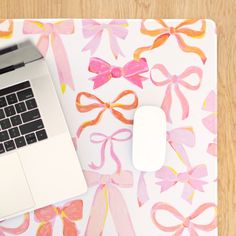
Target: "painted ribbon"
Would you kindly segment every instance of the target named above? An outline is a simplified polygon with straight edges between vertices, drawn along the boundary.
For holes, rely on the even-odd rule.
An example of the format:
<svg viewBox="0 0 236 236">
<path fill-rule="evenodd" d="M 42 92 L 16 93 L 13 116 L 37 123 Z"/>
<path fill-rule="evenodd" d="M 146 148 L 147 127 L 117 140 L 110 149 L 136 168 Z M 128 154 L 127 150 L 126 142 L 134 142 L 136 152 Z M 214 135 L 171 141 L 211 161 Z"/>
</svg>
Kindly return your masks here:
<svg viewBox="0 0 236 236">
<path fill-rule="evenodd" d="M 133 226 L 127 207 L 122 195 L 117 187 L 130 188 L 133 184 L 133 177 L 132 172 L 128 171 L 122 171 L 118 173 L 111 175 L 101 175 L 97 173 L 89 171 L 84 171 L 88 186 L 90 187 L 98 185 L 93 201 L 88 222 L 86 227 L 85 236 L 91 236 L 89 235 L 98 236 L 103 235 L 103 229 L 106 223 L 108 213 L 109 209 L 117 232 L 118 236 L 134 236 L 135 232 Z"/>
<path fill-rule="evenodd" d="M 100 99 L 94 95 L 87 92 L 82 92 L 77 95 L 76 102 L 76 106 L 79 112 L 88 112 L 95 109 L 101 109 L 95 119 L 87 121 L 83 123 L 82 124 L 77 131 L 77 137 L 79 138 L 81 134 L 82 131 L 87 127 L 96 125 L 101 119 L 103 114 L 106 110 L 110 110 L 110 111 L 114 117 L 115 117 L 123 123 L 126 124 L 133 124 L 133 120 L 131 119 L 127 119 L 120 111 L 116 110 L 116 108 L 124 110 L 131 110 L 135 109 L 138 105 L 138 98 L 134 91 L 128 90 L 126 90 L 122 92 L 110 103 L 106 102 L 104 102 Z M 119 100 L 127 96 L 132 95 L 134 99 L 132 103 L 130 104 L 125 104 L 119 103 Z M 89 104 L 82 104 L 81 101 L 81 97 L 84 96 L 93 102 Z"/>
<path fill-rule="evenodd" d="M 191 169 L 192 168 L 187 154 L 183 146 L 184 145 L 191 147 L 193 147 L 195 144 L 195 135 L 192 128 L 190 127 L 180 127 L 182 128 L 178 128 L 168 131 L 167 132 L 167 141 L 171 146 L 173 148 L 177 155 L 180 159 L 187 167 Z"/>
<path fill-rule="evenodd" d="M 188 117 L 189 113 L 189 106 L 188 102 L 183 93 L 180 89 L 180 86 L 193 91 L 198 89 L 200 86 L 202 78 L 202 70 L 198 67 L 192 66 L 187 68 L 184 72 L 179 75 L 171 75 L 167 70 L 165 66 L 161 64 L 158 64 L 154 65 L 151 71 L 150 78 L 153 84 L 157 86 L 167 86 L 164 98 L 162 103 L 161 108 L 165 111 L 167 119 L 168 122 L 172 122 L 171 119 L 170 114 L 170 110 L 172 103 L 172 95 L 171 90 L 174 86 L 174 90 L 180 102 L 182 109 L 182 119 L 186 119 Z M 166 78 L 165 80 L 161 81 L 157 81 L 153 80 L 152 71 L 158 69 Z M 186 81 L 186 80 L 191 74 L 196 74 L 199 80 L 199 82 L 195 85 L 193 85 Z"/>
<path fill-rule="evenodd" d="M 149 199 L 149 197 L 147 189 L 147 185 L 145 181 L 144 176 L 145 172 L 141 172 L 139 176 L 139 178 L 137 188 L 137 199 L 139 207 L 143 206 Z"/>
<path fill-rule="evenodd" d="M 6 24 L 8 25 L 7 29 L 5 31 L 5 27 L 4 29 L 0 29 L 0 38 L 8 38 L 12 37 L 14 25 L 13 20 L 9 19 L 10 20 L 4 19 L 0 19 L 0 27 Z"/>
<path fill-rule="evenodd" d="M 172 232 L 174 236 L 180 236 L 185 232 L 183 231 L 188 230 L 189 235 L 192 236 L 197 236 L 199 235 L 197 231 L 198 230 L 208 232 L 213 231 L 217 226 L 217 222 L 216 205 L 213 203 L 206 203 L 199 206 L 190 216 L 186 217 L 185 217 L 176 209 L 170 205 L 165 203 L 159 202 L 161 203 L 158 203 L 154 204 L 151 210 L 151 217 L 153 222 L 156 226 L 158 228 L 162 231 L 165 232 Z M 166 226 L 160 223 L 159 222 L 156 218 L 157 213 L 161 212 L 159 211 L 165 211 L 170 213 L 176 218 L 182 222 L 176 225 Z M 199 217 L 207 210 L 211 209 L 212 208 L 213 208 L 215 212 L 214 217 L 208 224 L 204 224 L 194 223 L 194 219 L 195 219 Z"/>
<path fill-rule="evenodd" d="M 23 32 L 26 34 L 40 34 L 40 37 L 38 41 L 37 46 L 43 55 L 46 56 L 48 50 L 49 44 L 49 38 L 51 35 L 51 44 L 55 60 L 61 86 L 62 93 L 64 93 L 67 85 L 72 89 L 75 89 L 72 77 L 72 75 L 66 51 L 64 47 L 63 42 L 60 35 L 65 33 L 66 35 L 74 33 L 74 25 L 73 20 L 66 20 L 54 23 L 45 23 L 37 21 L 26 20 L 24 21 Z"/>
<path fill-rule="evenodd" d="M 82 219 L 83 209 L 83 201 L 81 200 L 75 200 L 66 204 L 62 207 L 56 207 L 51 205 L 37 210 L 33 213 L 35 213 L 35 221 L 40 222 L 40 226 L 39 226 L 37 231 L 36 236 L 52 236 L 53 234 L 53 225 L 57 216 L 60 216 L 61 219 L 63 224 L 63 235 L 66 236 L 78 236 L 79 232 L 74 221 L 78 221 L 78 220 Z"/>
<path fill-rule="evenodd" d="M 135 85 L 141 88 L 143 88 L 142 81 L 149 79 L 145 77 L 140 75 L 140 74 L 149 71 L 148 66 L 145 58 L 142 58 L 138 60 L 133 60 L 129 62 L 122 67 L 113 66 L 101 59 L 96 57 L 92 57 L 90 60 L 88 71 L 98 74 L 94 77 L 90 78 L 94 83 L 93 89 L 95 89 L 103 85 L 113 78 L 118 78 L 123 77 L 130 82 Z"/>
<path fill-rule="evenodd" d="M 88 43 L 83 49 L 82 51 L 85 51 L 90 50 L 91 54 L 94 54 L 98 47 L 101 41 L 102 35 L 105 29 L 108 32 L 110 44 L 110 47 L 114 57 L 117 59 L 117 58 L 119 54 L 123 56 L 124 56 L 117 41 L 117 37 L 124 40 L 128 34 L 128 31 L 126 27 L 128 26 L 128 22 L 126 20 L 122 19 L 115 19 L 111 21 L 108 23 L 101 23 L 97 21 L 90 19 L 84 19 L 83 21 L 82 19 L 83 34 L 85 38 L 92 38 Z"/>
<path fill-rule="evenodd" d="M 19 226 L 15 227 L 9 227 L 1 226 L 0 224 L 0 236 L 5 236 L 5 232 L 7 234 L 18 235 L 24 233 L 29 227 L 30 221 L 30 217 L 28 213 L 24 215 L 24 219 L 23 221 Z"/>
<path fill-rule="evenodd" d="M 103 167 L 105 162 L 105 154 L 106 148 L 109 144 L 110 150 L 110 154 L 113 160 L 115 161 L 116 165 L 116 171 L 119 172 L 121 171 L 121 163 L 119 159 L 114 150 L 114 146 L 113 142 L 115 141 L 120 142 L 129 140 L 132 136 L 132 131 L 128 129 L 123 128 L 118 130 L 111 135 L 109 136 L 104 135 L 106 134 L 98 133 L 92 133 L 90 136 L 90 141 L 93 143 L 98 143 L 96 144 L 102 143 L 101 148 L 101 159 L 100 164 L 97 165 L 92 162 L 89 166 L 90 168 L 95 169 L 99 169 Z M 126 137 L 121 137 L 122 134 L 126 135 L 124 136 Z"/>
<path fill-rule="evenodd" d="M 180 183 L 184 184 L 184 187 L 182 193 L 182 198 L 191 204 L 194 196 L 195 190 L 197 190 L 201 192 L 204 192 L 203 185 L 207 184 L 207 182 L 200 179 L 207 176 L 208 174 L 207 169 L 205 165 L 201 164 L 185 172 L 178 173 L 172 168 L 167 166 L 163 166 L 160 170 L 157 171 L 155 175 L 157 179 L 158 178 L 162 180 L 156 183 L 156 184 L 161 186 L 161 192 L 163 192 L 167 190 L 178 183 Z"/>
<path fill-rule="evenodd" d="M 207 111 L 211 113 L 206 117 L 202 119 L 202 122 L 205 127 L 212 133 L 216 135 L 217 135 L 217 98 L 216 93 L 212 90 L 204 101 L 202 108 L 205 111 Z M 209 144 L 207 150 L 208 153 L 214 156 L 217 156 L 217 138 L 215 138 L 212 143 Z"/>
<path fill-rule="evenodd" d="M 201 26 L 200 30 L 194 30 L 190 28 L 186 27 L 187 26 L 197 23 L 199 20 L 195 19 L 189 19 L 182 22 L 178 25 L 175 27 L 171 27 L 166 24 L 162 19 L 156 19 L 157 23 L 159 23 L 162 27 L 163 28 L 151 29 L 147 29 L 145 25 L 145 20 L 142 21 L 141 26 L 141 33 L 152 37 L 156 37 L 153 43 L 149 46 L 141 47 L 135 50 L 134 54 L 134 58 L 136 59 L 140 58 L 140 57 L 142 53 L 159 47 L 165 43 L 168 39 L 171 36 L 175 36 L 179 46 L 184 52 L 193 53 L 197 54 L 201 59 L 203 63 L 204 65 L 207 59 L 204 53 L 200 48 L 187 45 L 182 37 L 182 35 L 184 35 L 193 38 L 199 38 L 204 36 L 205 35 L 206 27 L 206 21 L 204 20 L 200 20 L 201 21 Z"/>
</svg>

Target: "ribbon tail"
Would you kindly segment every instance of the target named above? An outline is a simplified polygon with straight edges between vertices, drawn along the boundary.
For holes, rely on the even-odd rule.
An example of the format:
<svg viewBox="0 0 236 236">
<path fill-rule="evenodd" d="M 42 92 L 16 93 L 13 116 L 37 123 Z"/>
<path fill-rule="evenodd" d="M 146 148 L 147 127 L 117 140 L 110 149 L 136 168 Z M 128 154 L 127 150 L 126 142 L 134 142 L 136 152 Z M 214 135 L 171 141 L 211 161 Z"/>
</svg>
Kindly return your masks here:
<svg viewBox="0 0 236 236">
<path fill-rule="evenodd" d="M 117 59 L 119 54 L 123 56 L 124 56 L 123 52 L 122 52 L 118 43 L 117 40 L 116 36 L 113 35 L 112 32 L 109 32 L 109 35 L 110 45 L 113 55 L 115 58 L 116 59 Z"/>
<path fill-rule="evenodd" d="M 54 33 L 53 32 L 51 40 L 52 42 L 52 47 L 54 55 L 58 73 L 61 86 L 62 93 L 64 93 L 67 85 L 73 90 L 75 89 L 75 88 L 70 67 L 68 60 L 67 54 L 64 47 L 63 43 L 59 35 L 58 35 Z"/>
<path fill-rule="evenodd" d="M 192 226 L 188 228 L 189 234 L 191 236 L 199 236 L 199 235 L 193 227 L 194 226 Z"/>
<path fill-rule="evenodd" d="M 173 235 L 174 236 L 181 236 L 182 235 L 184 231 L 184 227 L 179 227 L 181 228 L 177 230 Z"/>
<path fill-rule="evenodd" d="M 134 229 L 126 204 L 120 192 L 116 187 L 112 186 L 110 186 L 109 189 L 109 202 L 110 210 L 113 220 L 115 226 L 117 231 L 117 234 L 120 236 L 134 236 L 136 235 Z"/>
<path fill-rule="evenodd" d="M 143 206 L 149 199 L 148 190 L 147 192 L 147 187 L 144 177 L 144 172 L 141 172 L 139 177 L 137 189 L 137 195 L 139 207 Z"/>
<path fill-rule="evenodd" d="M 101 161 L 99 165 L 96 165 L 92 162 L 90 165 L 89 163 L 89 167 L 95 170 L 99 169 L 103 167 L 105 162 L 105 150 L 107 142 L 107 140 L 102 144 L 101 151 Z"/>
<path fill-rule="evenodd" d="M 64 217 L 63 220 L 63 236 L 78 236 L 79 232 L 78 231 L 75 223 Z"/>
<path fill-rule="evenodd" d="M 91 55 L 94 54 L 98 47 L 101 41 L 102 32 L 103 32 L 102 30 L 96 34 L 88 43 L 82 50 L 83 51 L 91 50 L 90 51 Z"/>
<path fill-rule="evenodd" d="M 37 47 L 44 57 L 46 57 L 47 51 L 48 51 L 49 43 L 49 36 L 47 35 L 41 35 L 37 43 Z"/>
<path fill-rule="evenodd" d="M 161 107 L 165 112 L 167 121 L 171 123 L 172 123 L 172 121 L 170 115 L 170 109 L 172 102 L 171 87 L 171 85 L 168 85 L 167 90 L 166 88 L 165 96 L 162 103 Z"/>
<path fill-rule="evenodd" d="M 205 64 L 207 59 L 204 53 L 201 49 L 197 47 L 193 47 L 186 44 L 180 35 L 176 34 L 175 35 L 175 36 L 177 40 L 178 44 L 183 51 L 189 53 L 194 53 L 198 55 L 201 59 L 203 63 L 204 64 Z"/>
<path fill-rule="evenodd" d="M 156 38 L 152 45 L 144 47 L 141 47 L 135 50 L 134 55 L 134 59 L 137 60 L 141 57 L 141 54 L 147 51 L 149 51 L 158 47 L 164 44 L 169 37 L 171 35 L 168 33 L 164 33 L 166 34 L 163 34 Z"/>
<path fill-rule="evenodd" d="M 175 90 L 177 97 L 178 97 L 181 104 L 182 110 L 182 118 L 183 120 L 187 118 L 189 114 L 189 105 L 187 100 L 180 90 L 178 86 L 179 85 L 175 85 Z"/>
<path fill-rule="evenodd" d="M 184 186 L 183 191 L 181 197 L 189 203 L 192 204 L 192 201 L 194 196 L 194 192 L 195 192 L 192 186 L 190 186 L 187 182 Z"/>
<path fill-rule="evenodd" d="M 92 205 L 89 218 L 85 232 L 84 236 L 100 236 L 103 234 L 103 230 L 105 223 L 108 210 L 108 203 L 107 188 L 100 185 L 96 191 L 94 199 Z"/>
<path fill-rule="evenodd" d="M 53 230 L 52 223 L 50 222 L 45 222 L 47 223 L 42 223 L 37 230 L 36 235 L 37 236 L 52 236 L 53 234 Z"/>
<path fill-rule="evenodd" d="M 114 149 L 112 141 L 111 141 L 110 145 L 111 145 L 110 149 L 110 153 L 112 158 L 115 162 L 117 166 L 117 172 L 120 172 L 121 170 L 121 163 L 118 157 L 114 151 Z"/>
</svg>

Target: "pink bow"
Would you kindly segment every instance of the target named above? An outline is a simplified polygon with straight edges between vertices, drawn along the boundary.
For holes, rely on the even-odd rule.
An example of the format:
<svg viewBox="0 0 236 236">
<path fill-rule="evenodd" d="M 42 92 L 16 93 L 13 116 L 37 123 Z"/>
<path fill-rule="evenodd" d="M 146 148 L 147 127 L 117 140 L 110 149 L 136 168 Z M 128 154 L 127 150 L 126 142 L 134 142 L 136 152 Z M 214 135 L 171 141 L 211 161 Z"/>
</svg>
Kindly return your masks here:
<svg viewBox="0 0 236 236">
<path fill-rule="evenodd" d="M 102 143 L 101 150 L 101 161 L 99 165 L 95 165 L 94 163 L 89 164 L 90 168 L 95 169 L 99 169 L 103 167 L 105 162 L 105 152 L 107 144 L 109 144 L 110 148 L 110 153 L 112 158 L 115 162 L 117 167 L 117 172 L 120 172 L 121 170 L 121 164 L 119 159 L 116 154 L 114 150 L 114 146 L 113 141 L 117 141 L 120 142 L 129 140 L 132 136 L 132 132 L 128 129 L 119 129 L 110 136 L 107 136 L 101 133 L 92 133 L 90 136 L 90 141 L 93 143 Z M 124 137 L 120 137 L 120 136 L 122 133 L 127 136 Z"/>
<path fill-rule="evenodd" d="M 92 38 L 89 42 L 83 49 L 83 51 L 90 50 L 91 54 L 93 54 L 97 49 L 101 41 L 101 38 L 104 30 L 108 30 L 107 31 L 109 35 L 110 46 L 113 54 L 115 58 L 117 58 L 119 54 L 123 56 L 124 56 L 121 50 L 117 41 L 117 38 L 123 39 L 123 41 L 126 37 L 128 33 L 128 29 L 124 28 L 128 26 L 128 22 L 126 20 L 120 19 L 115 19 L 111 21 L 108 24 L 104 23 L 100 23 L 94 20 L 90 19 L 84 19 L 86 20 L 82 20 L 83 32 L 84 37 L 87 38 L 93 37 Z"/>
<path fill-rule="evenodd" d="M 189 168 L 191 168 L 191 164 L 190 163 L 186 152 L 183 146 L 184 145 L 191 147 L 193 147 L 195 144 L 195 135 L 191 127 L 183 127 L 181 128 L 177 128 L 170 131 L 167 131 L 167 140 L 168 142 L 175 151 L 177 155 L 184 164 Z"/>
<path fill-rule="evenodd" d="M 139 207 L 143 206 L 149 199 L 148 190 L 147 192 L 147 187 L 144 177 L 145 172 L 141 172 L 139 176 L 138 184 L 137 189 L 137 198 Z"/>
<path fill-rule="evenodd" d="M 132 172 L 128 171 L 122 171 L 118 173 L 111 175 L 102 175 L 89 171 L 84 171 L 88 186 L 90 187 L 98 185 L 93 201 L 88 222 L 86 227 L 85 236 L 98 236 L 103 235 L 103 229 L 106 222 L 107 215 L 109 208 L 116 229 L 119 236 L 134 236 L 135 234 L 133 226 L 129 214 L 126 204 L 120 192 L 116 186 L 127 188 L 132 187 L 133 183 L 133 179 Z"/>
<path fill-rule="evenodd" d="M 215 229 L 217 226 L 216 205 L 213 203 L 206 203 L 201 205 L 189 216 L 185 218 L 180 212 L 173 207 L 165 203 L 160 202 L 153 205 L 151 212 L 151 215 L 153 223 L 161 230 L 165 232 L 172 232 L 174 236 L 178 236 L 182 235 L 185 229 L 188 230 L 189 235 L 192 236 L 197 236 L 199 235 L 196 230 L 200 230 L 202 231 L 209 232 Z M 170 213 L 179 220 L 181 221 L 181 223 L 176 225 L 166 226 L 162 224 L 156 219 L 156 214 L 157 216 L 160 212 L 161 211 L 166 211 Z M 206 224 L 202 224 L 194 223 L 194 219 L 201 215 L 204 212 L 212 207 L 215 211 L 214 217 L 210 223 Z"/>
<path fill-rule="evenodd" d="M 101 59 L 96 57 L 92 57 L 90 60 L 89 66 L 88 70 L 93 73 L 97 73 L 97 76 L 90 78 L 94 83 L 93 89 L 95 89 L 103 85 L 113 78 L 118 78 L 123 77 L 130 82 L 137 86 L 141 88 L 143 88 L 142 81 L 149 79 L 138 74 L 140 74 L 149 71 L 148 66 L 145 58 L 142 58 L 138 60 L 133 60 L 124 65 L 124 67 L 111 66 L 110 64 L 105 61 Z"/>
<path fill-rule="evenodd" d="M 37 231 L 36 236 L 52 236 L 53 234 L 53 225 L 56 218 L 58 215 L 62 219 L 63 225 L 63 235 L 66 236 L 78 236 L 79 234 L 76 225 L 73 221 L 76 221 L 82 219 L 83 205 L 83 201 L 81 200 L 75 200 L 66 204 L 62 207 L 56 207 L 51 205 L 37 210 L 35 212 L 35 221 L 40 222 L 40 226 L 39 226 Z"/>
<path fill-rule="evenodd" d="M 5 236 L 5 233 L 14 235 L 18 235 L 23 233 L 28 229 L 30 222 L 30 218 L 28 213 L 24 215 L 24 219 L 22 223 L 18 226 L 13 228 L 8 227 L 0 226 L 0 236 Z"/>
<path fill-rule="evenodd" d="M 64 93 L 66 89 L 66 85 L 70 86 L 71 89 L 75 89 L 69 64 L 68 59 L 63 43 L 61 39 L 60 34 L 72 34 L 74 31 L 74 25 L 73 20 L 66 20 L 54 23 L 45 23 L 37 21 L 27 20 L 24 21 L 23 32 L 26 34 L 40 34 L 40 37 L 38 41 L 37 46 L 45 57 L 48 50 L 49 44 L 49 36 L 51 36 L 51 42 L 52 48 L 54 55 L 58 73 L 62 91 Z"/>
<path fill-rule="evenodd" d="M 176 173 L 172 168 L 165 166 L 156 172 L 155 176 L 160 179 L 162 179 L 161 181 L 156 183 L 157 184 L 161 186 L 161 192 L 163 192 L 167 190 L 179 182 L 184 184 L 184 186 L 182 194 L 182 198 L 192 204 L 192 200 L 194 195 L 194 190 L 197 190 L 201 192 L 204 192 L 203 185 L 207 184 L 207 182 L 200 180 L 202 178 L 208 175 L 206 166 L 204 165 L 199 165 L 187 171 L 188 172 Z"/>
<path fill-rule="evenodd" d="M 170 115 L 170 110 L 172 102 L 172 98 L 171 89 L 173 85 L 174 89 L 174 90 L 181 104 L 182 110 L 182 119 L 186 119 L 188 117 L 189 113 L 189 105 L 187 100 L 180 89 L 180 85 L 187 89 L 192 90 L 197 90 L 200 86 L 202 78 L 202 71 L 200 68 L 193 66 L 189 67 L 181 74 L 177 76 L 178 75 L 171 75 L 167 70 L 164 65 L 160 64 L 157 64 L 153 66 L 152 71 L 156 69 L 160 71 L 167 79 L 159 82 L 158 81 L 154 81 L 153 78 L 152 73 L 150 74 L 150 78 L 153 84 L 157 86 L 163 86 L 167 85 L 167 87 L 163 101 L 161 106 L 164 111 L 165 111 L 167 119 L 168 122 L 172 122 Z M 191 75 L 196 74 L 199 79 L 199 82 L 195 85 L 190 84 L 190 83 L 185 81 L 185 79 Z"/>
<path fill-rule="evenodd" d="M 202 121 L 204 125 L 211 133 L 216 134 L 217 134 L 217 98 L 215 92 L 212 90 L 204 101 L 202 108 L 205 111 L 211 112 L 208 116 L 203 119 L 202 120 Z M 207 149 L 208 153 L 212 155 L 217 156 L 217 139 L 215 138 L 212 143 L 209 144 Z"/>
</svg>

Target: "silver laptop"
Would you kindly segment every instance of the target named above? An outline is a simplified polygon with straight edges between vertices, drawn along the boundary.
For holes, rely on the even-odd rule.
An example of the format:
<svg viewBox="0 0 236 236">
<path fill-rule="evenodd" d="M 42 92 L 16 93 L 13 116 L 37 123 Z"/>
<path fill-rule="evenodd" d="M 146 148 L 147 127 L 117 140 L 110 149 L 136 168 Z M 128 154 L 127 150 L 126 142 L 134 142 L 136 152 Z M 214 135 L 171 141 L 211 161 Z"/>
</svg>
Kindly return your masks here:
<svg viewBox="0 0 236 236">
<path fill-rule="evenodd" d="M 71 139 L 50 75 L 43 57 L 34 45 L 31 42 L 28 41 L 0 50 L 0 221 L 23 213 L 29 211 L 34 210 L 65 199 L 74 197 L 85 192 L 87 188 L 83 173 Z"/>
</svg>

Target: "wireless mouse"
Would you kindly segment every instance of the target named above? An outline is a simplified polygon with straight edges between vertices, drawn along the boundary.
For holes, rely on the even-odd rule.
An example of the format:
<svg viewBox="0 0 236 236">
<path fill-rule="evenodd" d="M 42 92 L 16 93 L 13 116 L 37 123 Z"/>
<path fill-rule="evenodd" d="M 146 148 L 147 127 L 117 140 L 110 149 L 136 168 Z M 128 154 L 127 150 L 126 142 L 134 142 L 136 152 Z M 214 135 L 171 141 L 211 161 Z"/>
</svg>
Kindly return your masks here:
<svg viewBox="0 0 236 236">
<path fill-rule="evenodd" d="M 132 159 L 134 167 L 138 170 L 147 172 L 148 171 L 155 171 L 159 169 L 163 166 L 165 160 L 166 148 L 166 117 L 164 112 L 161 108 L 154 106 L 140 106 L 136 111 L 134 116 L 133 131 Z"/>
</svg>

